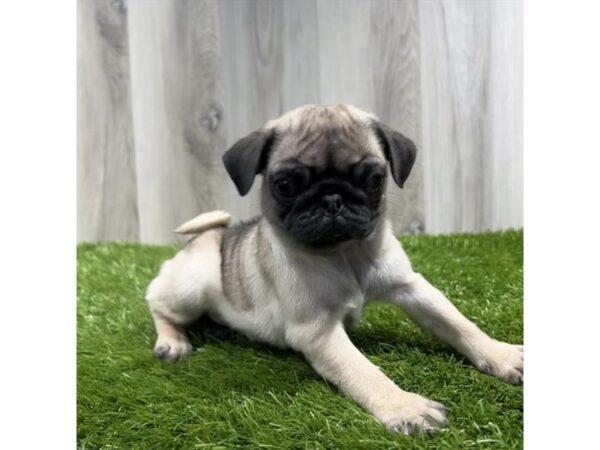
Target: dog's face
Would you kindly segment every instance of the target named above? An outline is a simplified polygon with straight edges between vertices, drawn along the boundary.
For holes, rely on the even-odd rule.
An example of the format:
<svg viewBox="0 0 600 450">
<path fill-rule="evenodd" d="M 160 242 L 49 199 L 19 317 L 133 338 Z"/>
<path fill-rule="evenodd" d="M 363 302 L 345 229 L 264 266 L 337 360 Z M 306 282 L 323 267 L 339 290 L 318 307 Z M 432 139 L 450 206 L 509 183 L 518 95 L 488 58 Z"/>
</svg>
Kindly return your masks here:
<svg viewBox="0 0 600 450">
<path fill-rule="evenodd" d="M 277 221 L 293 237 L 305 243 L 313 245 L 329 245 L 352 239 L 361 239 L 367 237 L 373 230 L 380 213 L 382 195 L 385 182 L 386 166 L 382 160 L 374 156 L 366 156 L 357 162 L 341 169 L 334 166 L 318 167 L 304 163 L 300 157 L 283 161 L 268 173 L 266 183 L 269 189 L 271 209 Z"/>
<path fill-rule="evenodd" d="M 338 105 L 330 107 L 306 106 L 293 111 L 269 123 L 262 129 L 239 141 L 224 156 L 224 163 L 240 194 L 244 195 L 248 192 L 257 173 L 263 173 L 262 209 L 264 214 L 272 223 L 286 231 L 292 238 L 312 246 L 329 246 L 346 241 L 366 238 L 372 233 L 385 207 L 383 199 L 389 161 L 392 176 L 398 185 L 402 186 L 415 161 L 416 149 L 412 142 L 400 134 L 378 123 L 375 117 L 350 106 Z"/>
</svg>

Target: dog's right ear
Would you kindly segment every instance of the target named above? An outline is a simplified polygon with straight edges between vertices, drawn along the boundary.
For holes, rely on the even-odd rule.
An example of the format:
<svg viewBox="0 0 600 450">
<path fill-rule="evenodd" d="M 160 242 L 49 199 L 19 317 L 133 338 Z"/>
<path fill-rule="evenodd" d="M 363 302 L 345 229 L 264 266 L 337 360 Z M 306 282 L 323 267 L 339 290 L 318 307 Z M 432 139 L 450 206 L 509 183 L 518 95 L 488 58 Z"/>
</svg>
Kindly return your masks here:
<svg viewBox="0 0 600 450">
<path fill-rule="evenodd" d="M 391 173 L 394 180 L 399 187 L 403 188 L 404 183 L 410 173 L 416 159 L 417 148 L 413 141 L 409 139 L 400 133 L 380 123 L 374 123 L 375 132 L 380 142 L 383 147 L 386 158 L 389 162 L 391 167 Z"/>
<path fill-rule="evenodd" d="M 273 130 L 260 129 L 241 139 L 232 146 L 223 156 L 223 162 L 230 177 L 233 181 L 240 195 L 244 196 L 248 193 L 253 183 L 256 174 L 261 173 L 265 167 L 267 162 L 269 152 L 273 142 L 275 134 Z"/>
</svg>

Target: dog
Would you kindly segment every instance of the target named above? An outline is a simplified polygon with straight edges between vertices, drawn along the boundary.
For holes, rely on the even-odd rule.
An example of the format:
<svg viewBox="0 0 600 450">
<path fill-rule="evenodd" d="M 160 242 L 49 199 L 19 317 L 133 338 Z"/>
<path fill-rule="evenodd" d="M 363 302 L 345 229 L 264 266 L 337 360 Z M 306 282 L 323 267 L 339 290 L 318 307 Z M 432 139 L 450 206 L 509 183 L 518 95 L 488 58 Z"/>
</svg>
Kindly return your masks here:
<svg viewBox="0 0 600 450">
<path fill-rule="evenodd" d="M 346 104 L 330 106 L 306 106 L 293 110 L 238 141 L 222 156 L 225 167 L 240 195 L 247 195 L 257 174 L 262 174 L 261 216 L 229 227 L 230 215 L 217 211 L 202 215 L 179 228 L 179 232 L 195 235 L 173 259 L 166 261 L 148 289 L 146 296 L 158 335 L 154 351 L 159 359 L 175 363 L 193 351 L 185 329 L 204 314 L 254 340 L 302 353 L 315 370 L 369 412 L 391 431 L 404 433 L 431 432 L 448 424 L 444 407 L 439 403 L 401 389 L 351 343 L 346 330 L 360 319 L 362 309 L 368 301 L 388 301 L 405 311 L 415 322 L 468 358 L 479 370 L 516 385 L 523 382 L 523 347 L 494 340 L 461 314 L 445 296 L 413 269 L 385 214 L 385 190 L 389 176 L 402 189 L 415 161 L 417 148 L 409 138 L 379 122 L 376 116 Z"/>
</svg>

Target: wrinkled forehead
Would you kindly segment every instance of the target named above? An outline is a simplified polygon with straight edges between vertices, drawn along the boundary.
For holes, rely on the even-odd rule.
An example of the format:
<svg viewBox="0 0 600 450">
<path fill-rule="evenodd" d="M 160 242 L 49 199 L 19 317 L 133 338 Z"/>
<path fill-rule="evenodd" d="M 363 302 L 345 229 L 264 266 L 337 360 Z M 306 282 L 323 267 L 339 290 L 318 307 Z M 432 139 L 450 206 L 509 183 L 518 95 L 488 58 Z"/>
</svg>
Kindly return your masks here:
<svg viewBox="0 0 600 450">
<path fill-rule="evenodd" d="M 348 172 L 353 165 L 372 155 L 381 158 L 382 164 L 385 160 L 383 152 L 371 126 L 372 120 L 371 116 L 358 116 L 345 108 L 335 107 L 315 107 L 294 112 L 295 116 L 289 117 L 285 116 L 268 124 L 276 130 L 277 137 L 276 148 L 272 155 L 269 165 L 273 169 L 282 162 L 293 159 L 317 170 L 335 170 L 341 172 Z"/>
</svg>

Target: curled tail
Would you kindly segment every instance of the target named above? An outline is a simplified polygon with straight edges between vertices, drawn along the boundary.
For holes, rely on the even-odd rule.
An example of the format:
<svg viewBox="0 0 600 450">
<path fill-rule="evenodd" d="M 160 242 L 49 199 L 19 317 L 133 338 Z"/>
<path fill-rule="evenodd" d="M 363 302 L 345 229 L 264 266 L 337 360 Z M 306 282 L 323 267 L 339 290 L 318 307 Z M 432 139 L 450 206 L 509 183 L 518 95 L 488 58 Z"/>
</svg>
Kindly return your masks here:
<svg viewBox="0 0 600 450">
<path fill-rule="evenodd" d="M 231 220 L 231 215 L 228 213 L 220 210 L 216 210 L 201 214 L 179 226 L 174 232 L 180 234 L 199 234 L 210 229 L 220 227 L 227 227 Z"/>
</svg>

